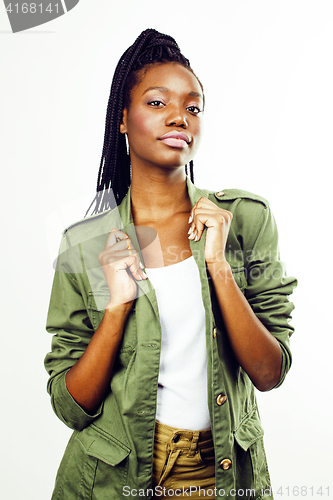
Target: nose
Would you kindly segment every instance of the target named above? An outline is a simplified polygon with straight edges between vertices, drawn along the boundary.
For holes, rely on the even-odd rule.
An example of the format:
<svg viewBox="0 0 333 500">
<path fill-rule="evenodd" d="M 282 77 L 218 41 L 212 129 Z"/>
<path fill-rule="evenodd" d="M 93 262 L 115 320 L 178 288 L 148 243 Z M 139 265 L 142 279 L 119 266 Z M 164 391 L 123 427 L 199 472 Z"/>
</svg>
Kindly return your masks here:
<svg viewBox="0 0 333 500">
<path fill-rule="evenodd" d="M 188 124 L 186 116 L 186 111 L 183 107 L 174 106 L 170 111 L 166 119 L 166 124 L 169 126 L 174 126 L 183 128 L 187 128 Z"/>
</svg>

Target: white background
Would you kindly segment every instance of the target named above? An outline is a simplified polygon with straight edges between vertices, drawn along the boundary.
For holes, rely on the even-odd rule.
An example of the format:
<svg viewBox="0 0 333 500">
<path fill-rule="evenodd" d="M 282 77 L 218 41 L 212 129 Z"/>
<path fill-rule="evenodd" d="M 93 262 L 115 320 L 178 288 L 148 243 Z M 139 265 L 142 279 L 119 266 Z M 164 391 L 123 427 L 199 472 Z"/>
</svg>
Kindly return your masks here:
<svg viewBox="0 0 333 500">
<path fill-rule="evenodd" d="M 306 486 L 302 496 L 324 499 L 333 493 L 332 474 L 332 392 L 331 361 L 332 339 L 331 268 L 332 242 L 329 197 L 331 191 L 333 91 L 332 49 L 333 45 L 333 2 L 322 0 L 214 0 L 178 2 L 82 0 L 73 10 L 52 22 L 24 32 L 12 34 L 4 7 L 0 4 L 0 44 L 1 230 L 1 326 L 1 499 L 45 500 L 50 498 L 56 471 L 71 431 L 53 415 L 46 389 L 47 375 L 43 367 L 43 359 L 50 346 L 51 337 L 44 331 L 53 271 L 52 265 L 64 227 L 83 216 L 89 200 L 93 198 L 103 140 L 105 113 L 113 71 L 120 56 L 142 30 L 151 27 L 174 36 L 204 85 L 206 96 L 205 138 L 195 161 L 195 177 L 197 186 L 217 190 L 236 187 L 260 194 L 270 200 L 279 227 L 281 252 L 289 273 L 299 278 L 299 286 L 293 297 L 296 305 L 293 322 L 296 328 L 292 341 L 294 360 L 291 372 L 280 389 L 258 395 L 275 498 L 288 498 L 296 496 L 295 486 Z M 323 497 L 315 493 L 322 486 Z"/>
</svg>

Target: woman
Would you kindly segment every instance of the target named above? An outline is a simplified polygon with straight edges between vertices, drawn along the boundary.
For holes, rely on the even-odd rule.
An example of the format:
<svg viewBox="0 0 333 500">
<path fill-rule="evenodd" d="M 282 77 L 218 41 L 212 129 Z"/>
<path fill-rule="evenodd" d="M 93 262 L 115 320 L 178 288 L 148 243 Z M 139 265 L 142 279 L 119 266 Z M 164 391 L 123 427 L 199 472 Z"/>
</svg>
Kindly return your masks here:
<svg viewBox="0 0 333 500">
<path fill-rule="evenodd" d="M 278 257 L 276 228 L 267 201 L 244 191 L 232 190 L 213 192 L 198 190 L 186 175 L 188 168 L 193 182 L 193 158 L 200 143 L 204 98 L 202 85 L 173 39 L 154 30 L 145 30 L 122 57 L 115 71 L 107 112 L 105 136 L 93 215 L 65 230 L 60 251 L 52 292 L 47 329 L 54 334 L 51 353 L 46 356 L 45 364 L 50 376 L 48 387 L 53 407 L 58 417 L 74 430 L 58 472 L 53 499 L 111 499 L 137 496 L 167 498 L 173 496 L 223 498 L 227 495 L 237 498 L 257 498 L 272 497 L 254 388 L 265 391 L 281 385 L 291 364 L 289 340 L 292 330 L 288 322 L 293 306 L 288 300 L 296 281 L 286 277 Z"/>
</svg>

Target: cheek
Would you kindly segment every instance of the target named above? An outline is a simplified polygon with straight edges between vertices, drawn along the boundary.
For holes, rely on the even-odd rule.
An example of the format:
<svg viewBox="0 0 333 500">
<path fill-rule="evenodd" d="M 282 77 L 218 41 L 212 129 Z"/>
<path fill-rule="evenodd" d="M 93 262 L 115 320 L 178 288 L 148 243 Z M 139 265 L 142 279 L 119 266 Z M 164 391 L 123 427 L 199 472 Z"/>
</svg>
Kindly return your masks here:
<svg viewBox="0 0 333 500">
<path fill-rule="evenodd" d="M 146 135 L 151 129 L 151 120 L 149 116 L 142 110 L 136 108 L 135 111 L 131 112 L 129 118 L 129 122 L 130 128 L 129 132 L 135 135 L 142 135 L 140 134 Z M 129 134 L 129 140 L 130 138 L 130 133 Z"/>
<path fill-rule="evenodd" d="M 195 125 L 193 129 L 193 133 L 195 137 L 196 149 L 197 149 L 201 141 L 203 134 L 204 125 L 203 124 L 203 120 L 199 120 Z"/>
</svg>

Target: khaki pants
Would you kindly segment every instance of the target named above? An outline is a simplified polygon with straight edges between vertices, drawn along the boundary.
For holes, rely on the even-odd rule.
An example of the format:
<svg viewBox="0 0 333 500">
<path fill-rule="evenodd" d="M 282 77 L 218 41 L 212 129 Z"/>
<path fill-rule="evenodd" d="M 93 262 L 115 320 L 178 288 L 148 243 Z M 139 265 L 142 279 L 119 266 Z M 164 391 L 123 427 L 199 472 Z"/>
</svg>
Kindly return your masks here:
<svg viewBox="0 0 333 500">
<path fill-rule="evenodd" d="M 156 421 L 154 449 L 153 476 L 156 499 L 181 498 L 190 498 L 194 500 L 205 498 L 214 499 L 215 475 L 215 462 L 213 442 L 210 430 L 198 431 L 193 431 L 177 429 Z"/>
</svg>

